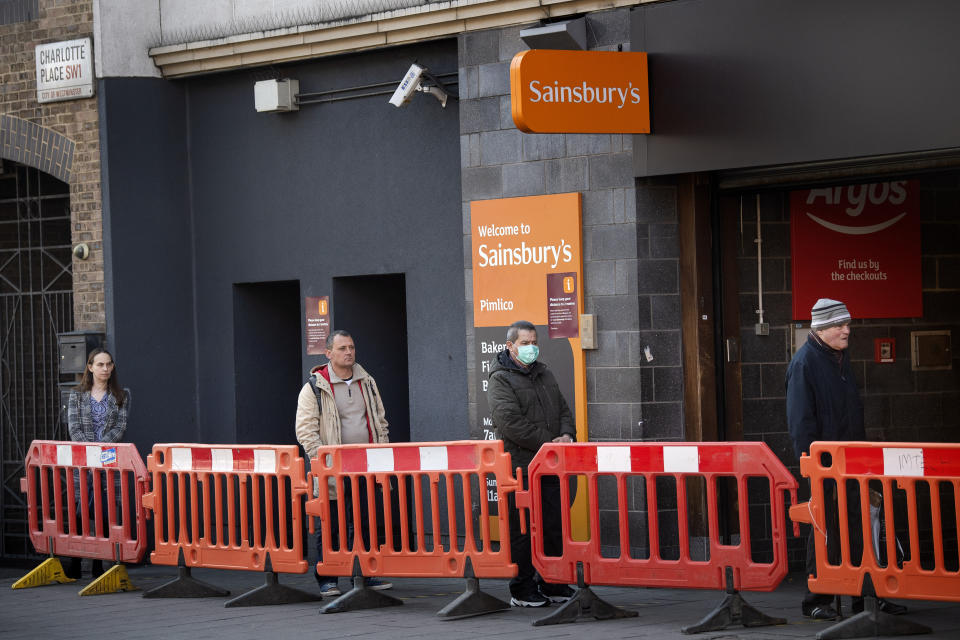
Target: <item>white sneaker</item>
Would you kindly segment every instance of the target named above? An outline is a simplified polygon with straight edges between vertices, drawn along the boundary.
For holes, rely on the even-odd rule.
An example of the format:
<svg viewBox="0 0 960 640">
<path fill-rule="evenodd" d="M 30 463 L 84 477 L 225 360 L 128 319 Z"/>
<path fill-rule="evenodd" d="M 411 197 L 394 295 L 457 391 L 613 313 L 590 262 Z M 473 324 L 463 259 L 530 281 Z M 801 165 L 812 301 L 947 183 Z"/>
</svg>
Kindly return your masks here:
<svg viewBox="0 0 960 640">
<path fill-rule="evenodd" d="M 550 600 L 537 591 L 532 591 L 532 592 L 524 594 L 520 596 L 512 596 L 510 602 L 511 606 L 520 607 L 544 607 L 550 605 Z"/>
</svg>

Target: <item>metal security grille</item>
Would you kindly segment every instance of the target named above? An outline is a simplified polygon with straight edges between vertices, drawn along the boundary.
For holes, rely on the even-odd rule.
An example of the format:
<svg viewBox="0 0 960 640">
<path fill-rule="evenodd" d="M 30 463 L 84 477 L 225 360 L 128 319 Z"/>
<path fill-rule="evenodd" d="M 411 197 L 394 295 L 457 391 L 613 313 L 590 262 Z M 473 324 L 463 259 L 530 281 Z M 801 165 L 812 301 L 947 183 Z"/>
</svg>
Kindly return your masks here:
<svg viewBox="0 0 960 640">
<path fill-rule="evenodd" d="M 6 25 L 37 20 L 39 15 L 38 0 L 0 0 L 0 25 Z"/>
<path fill-rule="evenodd" d="M 27 517 L 24 499 L 19 487 L 27 448 L 33 439 L 69 439 L 65 423 L 61 424 L 59 409 L 57 333 L 73 329 L 72 270 L 69 186 L 36 169 L 4 161 L 0 166 L 0 436 L 0 471 L 3 477 L 0 492 L 0 557 L 15 558 L 33 554 L 27 533 Z"/>
</svg>

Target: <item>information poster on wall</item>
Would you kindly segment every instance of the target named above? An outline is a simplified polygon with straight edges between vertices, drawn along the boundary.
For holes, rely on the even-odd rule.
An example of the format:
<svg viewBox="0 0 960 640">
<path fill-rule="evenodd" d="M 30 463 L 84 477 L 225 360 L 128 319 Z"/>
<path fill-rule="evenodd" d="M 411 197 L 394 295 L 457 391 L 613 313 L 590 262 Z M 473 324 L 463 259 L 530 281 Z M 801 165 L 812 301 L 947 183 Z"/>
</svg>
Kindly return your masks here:
<svg viewBox="0 0 960 640">
<path fill-rule="evenodd" d="M 825 297 L 844 301 L 855 318 L 922 317 L 921 240 L 918 181 L 913 180 L 829 187 L 794 191 L 790 195 L 793 300 L 793 317 L 797 320 L 809 320 L 811 308 L 817 299 Z"/>
<path fill-rule="evenodd" d="M 330 330 L 329 299 L 328 295 L 320 297 L 305 297 L 305 325 L 307 348 L 307 355 L 324 355 L 326 349 L 325 344 Z"/>
<path fill-rule="evenodd" d="M 568 338 L 579 338 L 579 306 L 577 288 L 577 273 L 547 273 L 547 308 L 549 335 L 549 339 Z"/>
<path fill-rule="evenodd" d="M 477 413 L 479 422 L 472 431 L 476 438 L 496 439 L 487 398 L 488 379 L 494 357 L 505 348 L 506 330 L 515 320 L 527 320 L 537 327 L 541 361 L 547 364 L 555 375 L 576 422 L 579 441 L 585 441 L 587 436 L 585 366 L 576 323 L 583 306 L 581 232 L 581 197 L 579 193 L 478 201 L 471 202 L 472 254 Z M 497 498 L 494 486 L 487 489 L 489 499 Z M 552 297 L 557 306 L 550 307 Z"/>
</svg>

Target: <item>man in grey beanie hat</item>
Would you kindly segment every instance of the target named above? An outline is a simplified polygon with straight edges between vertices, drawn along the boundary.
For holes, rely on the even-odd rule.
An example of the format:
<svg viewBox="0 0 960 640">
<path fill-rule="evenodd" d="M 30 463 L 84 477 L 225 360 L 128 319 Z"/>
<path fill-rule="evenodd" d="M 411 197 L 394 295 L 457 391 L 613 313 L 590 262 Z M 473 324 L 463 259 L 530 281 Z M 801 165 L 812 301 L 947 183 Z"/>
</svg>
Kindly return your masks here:
<svg viewBox="0 0 960 640">
<path fill-rule="evenodd" d="M 811 330 L 804 345 L 800 347 L 789 364 L 786 376 L 787 413 L 788 427 L 797 458 L 808 452 L 813 441 L 862 441 L 866 439 L 863 406 L 848 354 L 851 314 L 843 302 L 821 297 L 811 309 Z M 840 564 L 839 517 L 835 487 L 825 487 L 827 531 L 827 549 L 830 562 Z M 821 620 L 835 619 L 840 614 L 831 604 L 833 595 L 812 593 L 808 589 L 802 603 L 803 616 Z M 862 533 L 857 525 L 860 521 L 859 500 L 848 500 L 847 507 L 850 538 L 849 558 L 857 565 L 862 557 L 863 545 Z M 814 532 L 811 527 L 808 535 L 806 569 L 808 575 L 816 575 L 816 560 L 814 544 Z M 881 611 L 894 614 L 906 613 L 906 607 L 881 600 L 877 602 Z M 863 598 L 853 598 L 853 610 L 863 610 Z"/>
</svg>

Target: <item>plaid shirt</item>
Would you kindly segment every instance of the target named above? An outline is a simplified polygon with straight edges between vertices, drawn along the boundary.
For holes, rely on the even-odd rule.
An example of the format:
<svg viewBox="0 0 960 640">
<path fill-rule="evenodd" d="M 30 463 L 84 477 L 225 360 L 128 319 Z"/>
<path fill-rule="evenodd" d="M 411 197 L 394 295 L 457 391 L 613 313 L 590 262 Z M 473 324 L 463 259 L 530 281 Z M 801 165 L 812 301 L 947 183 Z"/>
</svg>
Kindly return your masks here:
<svg viewBox="0 0 960 640">
<path fill-rule="evenodd" d="M 68 422 L 71 441 L 88 442 L 119 442 L 125 433 L 130 405 L 130 395 L 128 389 L 124 389 L 125 402 L 122 407 L 118 406 L 116 399 L 112 394 L 108 393 L 108 403 L 105 426 L 102 439 L 97 440 L 96 429 L 92 419 L 90 403 L 90 392 L 71 392 L 68 404 Z"/>
</svg>

